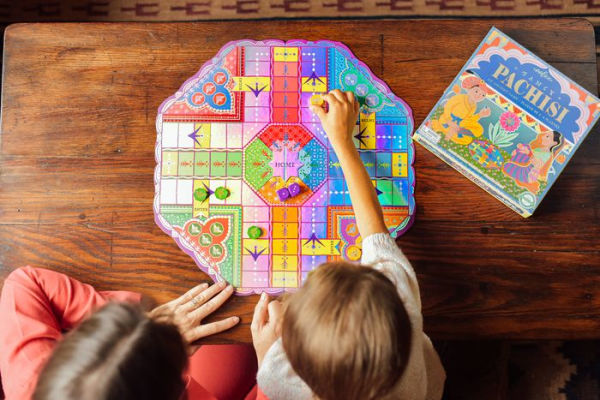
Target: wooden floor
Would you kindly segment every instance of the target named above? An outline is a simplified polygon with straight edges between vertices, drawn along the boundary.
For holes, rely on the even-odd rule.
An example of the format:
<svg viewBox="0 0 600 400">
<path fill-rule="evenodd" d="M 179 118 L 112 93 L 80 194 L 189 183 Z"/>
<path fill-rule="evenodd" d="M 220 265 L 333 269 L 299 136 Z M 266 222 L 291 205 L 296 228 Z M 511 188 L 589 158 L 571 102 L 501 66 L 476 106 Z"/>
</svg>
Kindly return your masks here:
<svg viewBox="0 0 600 400">
<path fill-rule="evenodd" d="M 159 103 L 171 94 L 227 41 L 242 37 L 328 39 L 342 41 L 413 108 L 417 126 L 493 24 L 588 89 L 597 92 L 596 56 L 591 25 L 582 20 L 516 20 L 422 21 L 376 21 L 345 21 L 327 22 L 277 21 L 265 27 L 258 22 L 175 24 L 22 25 L 8 29 L 5 52 L 0 185 L 0 277 L 27 263 L 63 271 L 104 289 L 115 288 L 140 291 L 164 302 L 205 278 L 188 257 L 154 223 L 152 213 L 155 127 L 154 120 Z M 597 127 L 579 150 L 534 217 L 524 220 L 417 145 L 417 222 L 399 242 L 418 272 L 423 302 L 426 331 L 435 338 L 600 338 L 600 174 L 598 154 L 600 139 Z M 218 340 L 249 340 L 248 326 L 256 297 L 237 297 L 227 304 L 221 314 L 237 313 L 243 324 Z"/>
</svg>

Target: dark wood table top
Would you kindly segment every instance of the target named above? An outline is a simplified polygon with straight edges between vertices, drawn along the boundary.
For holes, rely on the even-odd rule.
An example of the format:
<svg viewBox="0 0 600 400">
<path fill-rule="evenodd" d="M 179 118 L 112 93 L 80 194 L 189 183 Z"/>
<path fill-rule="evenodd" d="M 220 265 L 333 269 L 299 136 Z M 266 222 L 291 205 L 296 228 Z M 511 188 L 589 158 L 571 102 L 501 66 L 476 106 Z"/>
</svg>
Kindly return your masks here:
<svg viewBox="0 0 600 400">
<path fill-rule="evenodd" d="M 10 26 L 6 32 L 3 81 L 0 177 L 0 279 L 19 266 L 27 264 L 61 271 L 101 288 L 140 291 L 162 302 L 174 298 L 207 277 L 153 222 L 155 119 L 158 106 L 228 41 L 242 38 L 327 39 L 343 42 L 413 108 L 417 127 L 493 24 L 595 94 L 597 85 L 594 33 L 588 21 L 572 19 L 509 20 L 415 21 L 306 21 L 80 24 L 27 24 Z M 534 216 L 524 220 L 420 146 L 416 146 L 416 223 L 399 242 L 417 271 L 421 287 L 426 330 L 433 338 L 600 338 L 600 136 L 597 128 L 585 141 Z M 216 316 L 239 314 L 242 324 L 213 341 L 250 340 L 249 326 L 256 296 L 232 298 Z"/>
</svg>

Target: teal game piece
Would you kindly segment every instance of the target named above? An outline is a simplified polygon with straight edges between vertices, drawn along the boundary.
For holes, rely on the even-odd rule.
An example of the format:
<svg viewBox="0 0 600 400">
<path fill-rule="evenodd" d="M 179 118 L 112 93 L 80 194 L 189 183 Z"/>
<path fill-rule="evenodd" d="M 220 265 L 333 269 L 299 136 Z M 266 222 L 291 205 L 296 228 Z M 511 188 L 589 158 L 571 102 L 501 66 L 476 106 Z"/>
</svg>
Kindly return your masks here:
<svg viewBox="0 0 600 400">
<path fill-rule="evenodd" d="M 258 239 L 262 234 L 262 230 L 260 227 L 256 226 L 251 226 L 248 230 L 248 236 L 252 239 Z"/>
</svg>

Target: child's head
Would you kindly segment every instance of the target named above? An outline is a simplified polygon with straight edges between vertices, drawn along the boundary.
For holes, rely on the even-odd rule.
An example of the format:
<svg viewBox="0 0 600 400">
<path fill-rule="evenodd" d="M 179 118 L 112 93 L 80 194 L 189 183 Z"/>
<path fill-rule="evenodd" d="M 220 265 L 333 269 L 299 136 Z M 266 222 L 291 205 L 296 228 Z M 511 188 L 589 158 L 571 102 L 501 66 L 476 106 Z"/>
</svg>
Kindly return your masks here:
<svg viewBox="0 0 600 400">
<path fill-rule="evenodd" d="M 87 319 L 76 329 L 65 336 L 53 353 L 41 374 L 33 398 L 37 400 L 56 399 L 72 400 L 101 399 L 179 399 L 185 386 L 181 375 L 187 364 L 187 354 L 183 339 L 175 326 L 152 319 L 138 308 L 131 305 L 114 303 L 106 305 Z"/>
<path fill-rule="evenodd" d="M 344 262 L 322 264 L 318 269 L 311 272 L 303 287 L 287 300 L 283 319 L 282 334 L 283 346 L 293 368 L 311 388 L 316 396 L 323 400 L 343 399 L 348 400 L 368 400 L 381 398 L 388 394 L 398 382 L 405 369 L 410 351 L 411 335 L 411 323 L 394 284 L 381 273 L 371 268 Z"/>
</svg>

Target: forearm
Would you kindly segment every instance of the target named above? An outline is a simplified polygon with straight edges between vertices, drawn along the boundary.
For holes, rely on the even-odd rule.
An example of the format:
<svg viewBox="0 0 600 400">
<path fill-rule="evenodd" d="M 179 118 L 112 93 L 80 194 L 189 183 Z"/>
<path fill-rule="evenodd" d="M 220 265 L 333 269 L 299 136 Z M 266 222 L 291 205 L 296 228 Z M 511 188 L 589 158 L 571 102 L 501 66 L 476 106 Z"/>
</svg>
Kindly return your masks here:
<svg viewBox="0 0 600 400">
<path fill-rule="evenodd" d="M 360 234 L 363 238 L 375 233 L 387 233 L 388 231 L 383 218 L 383 212 L 379 203 L 371 178 L 368 174 L 356 149 L 352 143 L 346 145 L 340 146 L 335 150 L 345 177 Z"/>
</svg>

